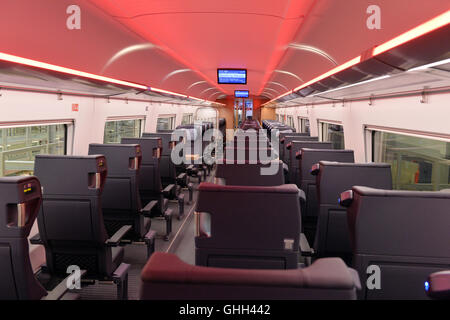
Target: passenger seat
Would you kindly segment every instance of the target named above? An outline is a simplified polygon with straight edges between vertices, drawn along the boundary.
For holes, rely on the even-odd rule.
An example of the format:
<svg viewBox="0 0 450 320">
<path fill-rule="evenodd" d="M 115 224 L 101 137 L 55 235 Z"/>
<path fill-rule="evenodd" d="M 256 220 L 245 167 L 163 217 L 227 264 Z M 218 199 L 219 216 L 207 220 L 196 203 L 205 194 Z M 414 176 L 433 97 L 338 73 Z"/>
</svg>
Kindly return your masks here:
<svg viewBox="0 0 450 320">
<path fill-rule="evenodd" d="M 35 177 L 31 176 L 14 177 L 0 178 L 0 230 L 0 300 L 58 300 L 62 299 L 67 300 L 74 300 L 79 298 L 78 294 L 67 292 L 66 278 L 58 284 L 51 292 L 48 292 L 35 277 L 30 260 L 28 237 L 39 211 L 42 202 L 40 181 Z"/>
<path fill-rule="evenodd" d="M 101 196 L 104 188 L 107 175 L 107 164 L 104 155 L 75 156 L 37 155 L 35 159 L 35 166 L 34 171 L 41 183 L 43 191 L 43 202 L 38 217 L 39 234 L 30 239 L 31 243 L 44 245 L 46 254 L 46 272 L 55 277 L 65 277 L 69 266 L 75 265 L 86 271 L 86 278 L 93 280 L 105 280 L 114 282 L 117 286 L 117 299 L 127 299 L 128 293 L 127 289 L 129 264 L 123 263 L 124 249 L 120 245 L 126 234 L 132 229 L 132 225 L 124 225 L 112 236 L 108 237 L 104 223 L 101 205 Z"/>
<path fill-rule="evenodd" d="M 341 193 L 357 185 L 390 190 L 392 186 L 391 165 L 386 163 L 346 163 L 325 161 L 321 161 L 312 167 L 312 174 L 316 176 L 316 182 L 318 205 L 318 218 L 314 245 L 315 257 L 340 257 L 349 263 L 351 262 L 352 252 L 349 235 L 346 210 L 338 205 L 338 200 Z"/>
<path fill-rule="evenodd" d="M 424 289 L 424 284 L 430 274 L 438 271 L 442 271 L 450 268 L 450 252 L 449 248 L 450 240 L 450 193 L 445 192 L 385 190 L 359 186 L 355 186 L 350 190 L 343 192 L 340 197 L 340 203 L 347 208 L 347 215 L 353 254 L 353 265 L 359 273 L 362 283 L 367 283 L 369 266 L 374 266 L 379 269 L 380 283 L 379 289 L 363 286 L 360 297 L 367 300 L 378 299 L 426 299 L 427 295 Z M 371 283 L 375 281 L 372 276 Z"/>
</svg>

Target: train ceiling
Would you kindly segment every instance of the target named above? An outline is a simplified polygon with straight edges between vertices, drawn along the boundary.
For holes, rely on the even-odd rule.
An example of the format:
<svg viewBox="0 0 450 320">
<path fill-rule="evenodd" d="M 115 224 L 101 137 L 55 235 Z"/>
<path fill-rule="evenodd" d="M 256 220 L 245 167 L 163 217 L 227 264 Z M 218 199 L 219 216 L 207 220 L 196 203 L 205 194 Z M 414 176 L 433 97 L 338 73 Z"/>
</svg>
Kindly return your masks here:
<svg viewBox="0 0 450 320">
<path fill-rule="evenodd" d="M 250 90 L 251 94 L 271 99 L 291 90 L 360 54 L 450 9 L 449 0 L 434 0 L 429 3 L 422 0 L 348 0 L 344 1 L 328 0 L 226 0 L 174 0 L 168 1 L 132 0 L 122 1 L 100 0 L 60 0 L 56 1 L 40 0 L 3 0 L 0 15 L 0 52 L 7 53 L 118 79 L 139 83 L 209 100 L 214 100 L 233 93 L 237 89 Z M 248 70 L 248 85 L 217 85 L 216 70 L 222 68 L 244 68 Z M 381 28 L 371 30 L 365 25 L 371 14 L 366 12 L 370 5 L 376 5 L 380 8 Z M 81 10 L 80 29 L 67 29 L 67 21 L 71 14 L 66 12 L 70 5 L 77 5 Z"/>
</svg>

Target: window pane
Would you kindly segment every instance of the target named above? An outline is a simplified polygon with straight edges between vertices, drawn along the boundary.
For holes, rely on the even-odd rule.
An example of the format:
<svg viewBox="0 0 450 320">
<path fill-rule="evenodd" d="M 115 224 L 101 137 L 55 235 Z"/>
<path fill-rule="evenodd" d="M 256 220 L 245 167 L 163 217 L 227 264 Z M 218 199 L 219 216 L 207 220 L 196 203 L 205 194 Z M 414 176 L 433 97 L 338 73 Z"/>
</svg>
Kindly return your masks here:
<svg viewBox="0 0 450 320">
<path fill-rule="evenodd" d="M 294 121 L 293 116 L 287 116 L 287 125 L 293 127 L 294 127 Z"/>
<path fill-rule="evenodd" d="M 193 122 L 193 114 L 183 114 L 183 116 L 182 120 L 181 125 L 185 125 L 192 124 Z"/>
<path fill-rule="evenodd" d="M 141 128 L 143 120 L 141 119 L 137 119 L 135 120 L 130 120 L 110 121 L 106 122 L 105 126 L 104 137 L 104 143 L 120 143 L 122 138 L 133 138 L 140 137 L 141 132 Z"/>
<path fill-rule="evenodd" d="M 305 118 L 298 117 L 298 120 L 300 133 L 310 133 L 310 128 L 309 119 Z"/>
<path fill-rule="evenodd" d="M 344 137 L 344 130 L 342 125 L 321 122 L 322 134 L 322 141 L 327 142 L 332 142 L 333 144 L 333 148 L 336 149 L 343 149 L 345 148 Z"/>
<path fill-rule="evenodd" d="M 438 190 L 450 188 L 450 143 L 426 138 L 420 138 L 399 134 L 383 132 L 373 132 L 373 162 L 385 162 L 391 164 L 394 188 L 404 190 Z"/>
<path fill-rule="evenodd" d="M 26 175 L 33 174 L 35 156 L 38 154 L 49 154 L 62 155 L 66 154 L 66 125 L 61 124 L 51 125 L 10 128 L 4 128 L 0 129 L 0 176 L 5 176 Z"/>
<path fill-rule="evenodd" d="M 175 117 L 166 117 L 162 118 L 158 118 L 157 121 L 157 131 L 160 130 L 172 130 L 174 129 Z"/>
</svg>

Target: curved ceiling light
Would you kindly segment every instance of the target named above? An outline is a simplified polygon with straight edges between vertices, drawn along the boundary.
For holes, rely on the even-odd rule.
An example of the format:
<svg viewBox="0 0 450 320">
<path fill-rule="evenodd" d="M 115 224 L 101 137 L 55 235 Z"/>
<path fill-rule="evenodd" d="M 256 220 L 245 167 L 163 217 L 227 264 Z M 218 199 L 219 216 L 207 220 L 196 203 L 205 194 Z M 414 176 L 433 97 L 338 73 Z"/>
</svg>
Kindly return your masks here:
<svg viewBox="0 0 450 320">
<path fill-rule="evenodd" d="M 217 99 L 220 99 L 225 98 L 228 96 L 225 94 L 223 94 L 217 97 Z"/>
<path fill-rule="evenodd" d="M 266 85 L 273 84 L 280 86 L 284 89 L 287 90 L 289 90 L 287 87 L 282 84 L 278 82 L 270 81 L 269 83 L 268 81 Z"/>
<path fill-rule="evenodd" d="M 106 69 L 113 63 L 120 58 L 135 51 L 152 49 L 157 48 L 157 46 L 153 44 L 149 43 L 145 43 L 143 44 L 139 44 L 126 47 L 122 49 L 113 55 L 106 63 L 103 67 L 101 71 L 102 75 Z"/>
<path fill-rule="evenodd" d="M 221 94 L 221 92 L 219 91 L 217 92 L 215 92 L 208 97 L 208 100 L 212 98 L 211 97 L 217 94 Z"/>
<path fill-rule="evenodd" d="M 265 89 L 261 92 L 263 92 L 267 90 L 273 91 L 274 92 L 279 95 L 280 94 L 279 91 L 275 90 L 276 89 L 265 87 L 267 88 L 263 88 Z"/>
<path fill-rule="evenodd" d="M 190 69 L 178 69 L 176 70 L 175 70 L 166 75 L 162 80 L 161 83 L 165 82 L 166 80 L 175 75 L 181 73 L 193 71 Z"/>
<path fill-rule="evenodd" d="M 206 89 L 199 94 L 200 96 L 207 92 L 211 90 L 217 90 L 217 88 L 211 87 L 207 89 Z"/>
<path fill-rule="evenodd" d="M 318 48 L 308 45 L 293 43 L 292 43 L 288 45 L 288 47 L 293 49 L 305 51 L 313 53 L 321 56 L 325 58 L 336 66 L 338 65 L 337 61 L 330 55 L 324 51 Z"/>
<path fill-rule="evenodd" d="M 268 94 L 269 98 L 273 98 L 275 96 L 273 94 L 266 92 L 263 91 L 261 94 L 262 96 L 266 95 L 266 98 Z"/>
<path fill-rule="evenodd" d="M 207 81 L 199 81 L 197 82 L 196 82 L 192 84 L 188 87 L 186 91 L 188 91 L 193 87 L 200 84 L 205 83 L 207 84 Z"/>
<path fill-rule="evenodd" d="M 295 74 L 294 73 L 282 70 L 274 70 L 274 72 L 275 72 L 283 74 L 289 75 L 293 77 L 302 82 L 304 82 L 304 80 L 303 80 Z"/>
</svg>

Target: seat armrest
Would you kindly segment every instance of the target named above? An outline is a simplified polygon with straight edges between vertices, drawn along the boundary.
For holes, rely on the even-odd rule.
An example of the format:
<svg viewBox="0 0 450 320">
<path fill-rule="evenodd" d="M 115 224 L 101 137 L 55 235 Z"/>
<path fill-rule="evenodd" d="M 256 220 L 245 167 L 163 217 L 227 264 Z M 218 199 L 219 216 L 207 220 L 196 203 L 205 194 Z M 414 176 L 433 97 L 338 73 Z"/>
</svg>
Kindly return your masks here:
<svg viewBox="0 0 450 320">
<path fill-rule="evenodd" d="M 44 244 L 41 238 L 39 233 L 37 233 L 37 234 L 30 238 L 29 240 L 31 244 L 36 245 L 42 245 Z"/>
<path fill-rule="evenodd" d="M 292 143 L 290 143 L 286 145 L 286 147 L 289 151 L 291 149 L 292 145 Z"/>
<path fill-rule="evenodd" d="M 157 200 L 153 200 L 149 202 L 145 207 L 141 209 L 141 214 L 142 212 L 144 216 L 149 216 L 154 207 L 158 204 Z"/>
<path fill-rule="evenodd" d="M 119 245 L 122 239 L 132 228 L 132 226 L 128 225 L 124 225 L 126 226 L 122 226 L 112 237 L 107 240 L 106 241 L 106 245 L 109 246 L 114 247 Z"/>
<path fill-rule="evenodd" d="M 320 170 L 320 165 L 321 164 L 317 163 L 312 166 L 310 171 L 311 175 L 317 176 L 319 174 Z"/>
<path fill-rule="evenodd" d="M 297 159 L 301 159 L 302 157 L 302 153 L 300 149 L 297 153 L 296 151 L 295 158 Z"/>
<path fill-rule="evenodd" d="M 357 290 L 361 290 L 362 288 L 358 272 L 354 269 L 352 268 L 348 268 L 351 275 L 353 279 L 355 287 Z"/>
<path fill-rule="evenodd" d="M 52 291 L 48 292 L 48 294 L 41 299 L 43 300 L 61 300 L 65 294 L 66 294 L 69 289 L 68 282 L 69 278 L 73 275 L 70 275 L 67 277 L 56 286 Z M 80 276 L 81 278 L 85 275 L 87 271 L 85 270 L 80 270 Z"/>
<path fill-rule="evenodd" d="M 186 175 L 187 177 L 186 173 L 181 173 L 177 176 L 176 180 L 177 179 L 178 181 L 186 179 Z"/>
<path fill-rule="evenodd" d="M 312 257 L 314 254 L 314 249 L 312 249 L 309 245 L 308 241 L 304 233 L 301 233 L 300 236 L 300 243 L 299 241 L 301 255 L 307 257 Z"/>
<path fill-rule="evenodd" d="M 170 184 L 166 186 L 163 190 L 164 191 L 162 191 L 165 198 L 169 198 L 171 193 L 172 193 L 174 188 L 175 188 L 175 185 L 174 184 Z"/>
<path fill-rule="evenodd" d="M 306 203 L 306 195 L 304 191 L 300 189 L 299 190 L 298 194 L 300 202 Z"/>
</svg>

